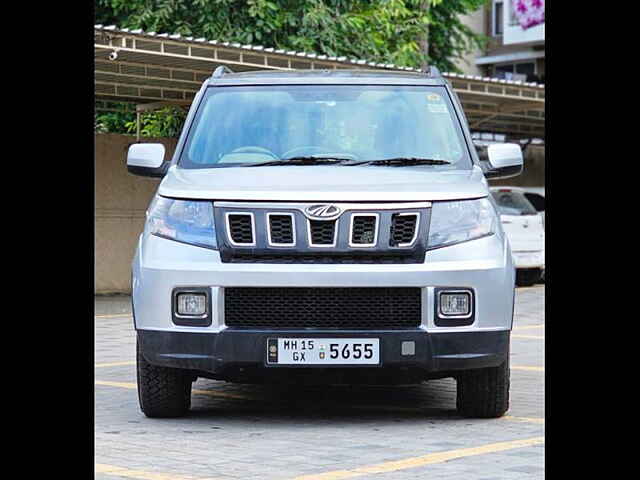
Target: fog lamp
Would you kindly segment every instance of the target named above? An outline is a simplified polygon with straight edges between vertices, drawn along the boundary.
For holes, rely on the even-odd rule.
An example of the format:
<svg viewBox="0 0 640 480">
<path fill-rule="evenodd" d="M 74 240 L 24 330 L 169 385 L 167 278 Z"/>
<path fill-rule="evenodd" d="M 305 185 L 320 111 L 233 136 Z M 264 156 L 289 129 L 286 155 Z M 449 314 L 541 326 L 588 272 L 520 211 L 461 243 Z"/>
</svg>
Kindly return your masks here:
<svg viewBox="0 0 640 480">
<path fill-rule="evenodd" d="M 177 295 L 177 311 L 178 315 L 189 316 L 201 316 L 206 314 L 206 295 L 199 293 L 181 293 Z"/>
<path fill-rule="evenodd" d="M 439 305 L 440 315 L 445 316 L 467 317 L 471 315 L 471 294 L 468 292 L 459 292 L 440 292 L 439 297 Z"/>
</svg>

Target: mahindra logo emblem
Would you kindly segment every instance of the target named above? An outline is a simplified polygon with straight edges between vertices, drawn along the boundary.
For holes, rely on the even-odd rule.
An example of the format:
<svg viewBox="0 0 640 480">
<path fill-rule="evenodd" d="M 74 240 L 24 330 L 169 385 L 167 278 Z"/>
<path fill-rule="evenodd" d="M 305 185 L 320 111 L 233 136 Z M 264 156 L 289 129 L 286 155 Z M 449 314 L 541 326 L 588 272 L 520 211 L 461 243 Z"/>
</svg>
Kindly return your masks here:
<svg viewBox="0 0 640 480">
<path fill-rule="evenodd" d="M 305 212 L 309 218 L 316 219 L 327 220 L 336 218 L 343 212 L 340 208 L 334 205 L 313 205 L 306 208 Z"/>
</svg>

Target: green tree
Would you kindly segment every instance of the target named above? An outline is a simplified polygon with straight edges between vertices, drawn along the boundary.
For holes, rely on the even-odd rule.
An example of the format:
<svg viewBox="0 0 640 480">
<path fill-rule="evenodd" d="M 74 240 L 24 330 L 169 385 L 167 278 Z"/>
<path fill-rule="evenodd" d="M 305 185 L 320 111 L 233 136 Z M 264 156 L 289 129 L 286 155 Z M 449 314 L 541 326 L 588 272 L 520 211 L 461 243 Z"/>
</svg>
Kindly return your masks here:
<svg viewBox="0 0 640 480">
<path fill-rule="evenodd" d="M 485 39 L 461 23 L 459 16 L 473 12 L 485 4 L 486 0 L 96 0 L 96 22 L 143 30 L 254 44 L 270 47 L 322 53 L 332 56 L 344 56 L 418 68 L 426 62 L 433 64 L 443 71 L 459 71 L 454 62 L 474 48 L 482 48 Z M 422 50 L 427 37 L 428 54 Z"/>
<path fill-rule="evenodd" d="M 96 23 L 160 33 L 178 33 L 182 35 L 250 44 L 258 44 L 272 48 L 321 53 L 331 56 L 343 56 L 418 68 L 428 64 L 436 65 L 441 71 L 458 72 L 455 61 L 476 48 L 483 48 L 486 38 L 462 24 L 458 17 L 480 9 L 488 0 L 96 0 Z M 167 108 L 161 111 L 145 113 L 141 117 L 141 134 L 145 136 L 178 136 L 185 117 L 181 109 Z M 105 131 L 136 134 L 135 114 L 104 113 L 96 116 L 96 132 Z"/>
<path fill-rule="evenodd" d="M 156 111 L 143 113 L 140 120 L 140 132 L 142 136 L 153 137 L 178 137 L 180 133 L 185 120 L 187 112 L 183 109 L 179 107 L 168 106 Z M 137 123 L 134 114 L 134 118 L 125 124 L 127 133 L 135 134 L 137 129 Z"/>
</svg>

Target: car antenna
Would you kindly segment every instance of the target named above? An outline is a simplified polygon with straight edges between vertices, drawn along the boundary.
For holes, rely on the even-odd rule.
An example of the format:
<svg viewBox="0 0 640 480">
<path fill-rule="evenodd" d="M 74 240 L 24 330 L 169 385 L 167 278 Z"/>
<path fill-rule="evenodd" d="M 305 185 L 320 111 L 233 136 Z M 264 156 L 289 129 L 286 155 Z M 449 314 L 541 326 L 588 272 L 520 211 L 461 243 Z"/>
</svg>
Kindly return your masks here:
<svg viewBox="0 0 640 480">
<path fill-rule="evenodd" d="M 220 65 L 222 66 L 217 67 L 213 73 L 211 78 L 217 78 L 221 77 L 225 74 L 234 73 L 230 68 L 225 65 Z"/>
<path fill-rule="evenodd" d="M 431 77 L 437 78 L 441 77 L 441 73 L 437 67 L 433 65 L 429 65 L 426 70 L 426 74 Z"/>
</svg>

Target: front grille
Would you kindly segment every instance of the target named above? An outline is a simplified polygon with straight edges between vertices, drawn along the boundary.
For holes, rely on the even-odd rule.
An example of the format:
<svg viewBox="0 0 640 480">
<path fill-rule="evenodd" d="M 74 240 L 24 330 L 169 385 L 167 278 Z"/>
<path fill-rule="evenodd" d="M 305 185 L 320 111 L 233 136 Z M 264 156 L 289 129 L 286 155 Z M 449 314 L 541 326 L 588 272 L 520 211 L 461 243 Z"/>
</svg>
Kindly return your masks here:
<svg viewBox="0 0 640 480">
<path fill-rule="evenodd" d="M 395 214 L 392 219 L 391 236 L 391 245 L 394 246 L 412 243 L 415 234 L 417 221 L 417 214 Z"/>
<path fill-rule="evenodd" d="M 335 238 L 335 231 L 336 221 L 322 221 L 310 220 L 309 223 L 310 228 L 311 244 L 316 245 L 333 245 Z"/>
<path fill-rule="evenodd" d="M 417 328 L 421 322 L 421 289 L 416 287 L 309 288 L 303 287 L 281 288 L 277 287 L 230 287 L 224 289 L 225 324 L 230 327 L 275 329 L 294 328 L 347 329 L 361 330 Z"/>
<path fill-rule="evenodd" d="M 253 244 L 253 238 L 252 217 L 248 214 L 228 214 L 228 224 L 230 239 L 237 244 Z"/>
<path fill-rule="evenodd" d="M 222 262 L 247 263 L 301 263 L 350 264 L 369 263 L 391 264 L 424 263 L 426 256 L 426 241 L 428 237 L 430 210 L 429 202 L 369 203 L 347 203 L 332 205 L 339 215 L 336 219 L 314 219 L 308 211 L 310 205 L 306 203 L 224 202 L 214 202 L 214 212 L 219 250 Z"/>
</svg>

